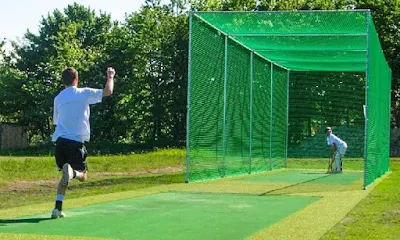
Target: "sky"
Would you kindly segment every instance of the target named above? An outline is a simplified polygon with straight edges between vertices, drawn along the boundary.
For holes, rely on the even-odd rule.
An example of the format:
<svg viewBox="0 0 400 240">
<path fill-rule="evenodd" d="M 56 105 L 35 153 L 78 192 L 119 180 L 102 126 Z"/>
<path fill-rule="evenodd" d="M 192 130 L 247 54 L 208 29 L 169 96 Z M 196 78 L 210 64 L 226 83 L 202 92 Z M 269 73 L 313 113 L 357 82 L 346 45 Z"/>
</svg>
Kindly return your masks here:
<svg viewBox="0 0 400 240">
<path fill-rule="evenodd" d="M 4 0 L 0 2 L 0 21 L 2 24 L 0 28 L 0 40 L 5 38 L 11 40 L 17 40 L 18 38 L 22 38 L 27 29 L 34 33 L 38 32 L 40 22 L 43 16 L 47 16 L 49 12 L 51 13 L 56 9 L 63 10 L 67 5 L 75 2 L 85 6 L 88 6 L 98 12 L 100 11 L 109 13 L 113 19 L 122 21 L 126 13 L 131 13 L 140 9 L 140 6 L 144 4 L 145 0 L 64 0 L 12 0 L 4 1 Z M 162 0 L 161 3 L 168 3 L 168 0 Z"/>
</svg>

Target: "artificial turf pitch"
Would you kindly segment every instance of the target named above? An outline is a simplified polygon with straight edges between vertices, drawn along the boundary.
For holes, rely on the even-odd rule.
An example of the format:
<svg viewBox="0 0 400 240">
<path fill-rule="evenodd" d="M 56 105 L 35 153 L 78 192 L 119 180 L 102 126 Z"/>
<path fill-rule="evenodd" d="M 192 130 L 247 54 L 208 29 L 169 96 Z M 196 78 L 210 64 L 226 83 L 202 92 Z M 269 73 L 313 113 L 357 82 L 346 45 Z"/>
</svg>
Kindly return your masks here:
<svg viewBox="0 0 400 240">
<path fill-rule="evenodd" d="M 68 216 L 63 219 L 50 220 L 49 215 L 50 211 L 37 215 L 2 219 L 0 213 L 0 234 L 20 234 L 21 239 L 29 239 L 30 234 L 43 236 L 87 237 L 93 237 L 119 239 L 242 239 L 255 236 L 259 233 L 279 228 L 280 221 L 286 224 L 289 219 L 301 217 L 298 212 L 324 211 L 323 207 L 329 204 L 328 197 L 334 197 L 333 193 L 325 194 L 297 194 L 262 194 L 263 184 L 284 183 L 283 187 L 310 183 L 314 184 L 348 185 L 360 180 L 362 173 L 358 172 L 352 172 L 340 174 L 323 174 L 322 172 L 301 170 L 302 171 L 286 171 L 252 176 L 227 180 L 215 181 L 217 187 L 213 189 L 213 181 L 202 184 L 183 184 L 171 189 L 126 199 L 104 202 L 81 207 L 67 209 Z M 344 214 L 366 194 L 359 192 L 353 204 L 343 208 Z M 230 193 L 226 191 L 236 186 L 244 190 Z M 208 188 L 210 192 L 203 192 Z"/>
<path fill-rule="evenodd" d="M 148 196 L 99 204 L 81 208 L 72 209 L 68 211 L 69 216 L 63 219 L 48 220 L 48 214 L 20 219 L 0 220 L 1 232 L 18 233 L 28 233 L 48 235 L 83 236 L 130 239 L 242 239 L 255 233 L 266 227 L 283 219 L 293 213 L 318 200 L 318 197 L 298 196 L 257 196 L 233 194 L 180 193 L 175 192 L 154 194 Z"/>
<path fill-rule="evenodd" d="M 348 172 L 333 174 L 327 174 L 323 171 L 297 170 L 299 171 L 290 171 L 282 172 L 278 174 L 260 175 L 246 178 L 247 181 L 264 182 L 281 182 L 297 184 L 311 183 L 314 184 L 322 184 L 345 185 L 351 184 L 354 182 L 362 178 L 363 176 L 363 172 Z"/>
</svg>

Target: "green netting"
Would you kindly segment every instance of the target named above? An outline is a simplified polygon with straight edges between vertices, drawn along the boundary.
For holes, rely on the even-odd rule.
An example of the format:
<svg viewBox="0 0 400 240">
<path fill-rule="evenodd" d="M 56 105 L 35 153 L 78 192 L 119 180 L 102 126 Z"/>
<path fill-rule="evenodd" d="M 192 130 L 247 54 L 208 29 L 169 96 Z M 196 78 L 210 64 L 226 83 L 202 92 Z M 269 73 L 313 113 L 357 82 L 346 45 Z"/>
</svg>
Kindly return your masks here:
<svg viewBox="0 0 400 240">
<path fill-rule="evenodd" d="M 289 146 L 288 156 L 292 158 L 328 158 L 329 154 L 329 149 L 326 143 L 324 129 L 327 126 L 333 126 L 333 133 L 348 143 L 348 149 L 346 153 L 346 158 L 360 158 L 364 157 L 365 121 L 363 110 L 363 106 L 365 102 L 365 73 L 337 72 L 291 72 L 290 76 L 289 121 Z"/>
<path fill-rule="evenodd" d="M 391 71 L 386 62 L 380 44 L 374 25 L 372 18 L 368 17 L 368 56 L 367 83 L 368 87 L 367 96 L 367 130 L 366 149 L 365 172 L 365 177 L 364 181 L 366 186 L 372 183 L 377 178 L 383 175 L 389 168 L 389 141 L 390 137 L 389 133 L 390 125 L 390 100 L 391 78 Z"/>
<path fill-rule="evenodd" d="M 250 149 L 250 93 L 250 54 L 240 46 L 228 40 L 227 53 L 227 68 L 226 91 L 225 125 L 224 137 L 225 143 L 224 175 L 233 175 L 246 173 L 249 171 Z M 245 66 L 240 68 L 236 66 Z"/>
<path fill-rule="evenodd" d="M 349 146 L 346 156 L 365 158 L 365 187 L 389 169 L 389 143 L 390 85 L 391 72 L 385 60 L 369 11 L 301 11 L 297 12 L 195 12 L 191 14 L 188 102 L 187 181 L 195 181 L 265 171 L 287 167 L 287 158 L 326 158 L 329 154 L 323 130 L 328 125 L 333 127 L 334 133 L 347 142 Z"/>
<path fill-rule="evenodd" d="M 271 81 L 273 86 L 272 89 L 272 99 L 271 103 L 272 107 L 272 122 L 270 130 L 271 138 L 271 169 L 278 169 L 286 167 L 286 163 L 287 129 L 287 111 L 288 103 L 287 105 L 288 88 L 287 90 L 288 82 L 288 72 L 281 68 L 272 65 L 272 72 L 273 72 Z"/>
<path fill-rule="evenodd" d="M 249 12 L 245 13 L 241 12 L 221 13 L 205 12 L 195 14 L 214 26 L 223 33 L 228 35 L 252 49 L 258 52 L 263 51 L 262 55 L 271 60 L 270 53 L 263 50 L 292 50 L 298 57 L 296 49 L 303 51 L 304 57 L 299 61 L 273 61 L 278 64 L 286 67 L 292 70 L 312 70 L 316 71 L 320 70 L 341 71 L 365 71 L 366 65 L 366 61 L 365 56 L 360 58 L 341 58 L 340 55 L 352 55 L 354 51 L 358 51 L 362 53 L 366 53 L 366 21 L 365 12 L 360 11 L 348 12 L 311 12 L 265 12 L 259 13 Z M 339 54 L 323 54 L 315 55 L 315 50 L 319 51 L 324 50 L 329 51 L 333 50 L 342 52 Z M 308 57 L 314 57 L 311 63 Z M 337 59 L 332 58 L 334 55 Z"/>
<path fill-rule="evenodd" d="M 224 36 L 216 34 L 213 30 L 201 21 L 193 21 L 192 27 L 197 30 L 192 32 L 190 73 L 192 81 L 190 81 L 190 117 L 188 123 L 189 140 L 188 157 L 190 160 L 190 180 L 208 179 L 221 177 L 220 171 L 223 166 L 223 140 L 222 140 L 224 120 L 223 121 L 224 105 L 224 44 Z"/>
<path fill-rule="evenodd" d="M 271 135 L 269 130 L 271 126 L 271 64 L 263 59 L 253 54 L 253 70 L 252 99 L 251 110 L 252 114 L 251 136 L 251 172 L 258 172 L 270 170 L 271 166 L 269 160 L 271 156 L 270 145 Z"/>
<path fill-rule="evenodd" d="M 366 35 L 366 11 L 299 11 L 297 12 L 196 12 L 196 14 L 221 31 L 227 34 L 277 34 L 281 35 L 298 34 L 331 34 L 335 35 L 344 34 L 354 34 Z"/>
</svg>

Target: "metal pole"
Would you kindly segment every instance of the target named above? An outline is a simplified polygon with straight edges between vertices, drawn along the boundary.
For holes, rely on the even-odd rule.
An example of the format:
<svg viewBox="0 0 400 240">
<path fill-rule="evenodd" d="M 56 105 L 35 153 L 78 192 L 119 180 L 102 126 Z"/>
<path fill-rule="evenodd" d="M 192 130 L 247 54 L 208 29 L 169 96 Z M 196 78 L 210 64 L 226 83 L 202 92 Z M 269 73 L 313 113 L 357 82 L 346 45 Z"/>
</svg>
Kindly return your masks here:
<svg viewBox="0 0 400 240">
<path fill-rule="evenodd" d="M 189 167 L 190 155 L 189 157 L 190 150 L 189 137 L 190 137 L 189 133 L 190 125 L 190 92 L 191 72 L 191 58 L 192 38 L 192 20 L 193 14 L 191 11 L 189 14 L 189 39 L 188 60 L 188 80 L 187 101 L 187 107 L 186 128 L 186 176 L 185 183 L 189 183 Z"/>
<path fill-rule="evenodd" d="M 366 12 L 366 9 L 356 9 L 352 10 L 341 9 L 337 10 L 299 10 L 293 11 L 293 10 L 273 11 L 211 11 L 196 11 L 196 13 L 210 14 L 221 13 L 228 14 L 243 13 L 252 14 L 271 13 L 277 14 L 288 13 L 308 13 L 321 12 L 325 13 L 330 12 Z"/>
<path fill-rule="evenodd" d="M 290 71 L 287 71 L 287 97 L 286 114 L 286 141 L 285 164 L 285 168 L 289 167 L 288 166 L 288 148 L 289 126 L 289 89 Z"/>
<path fill-rule="evenodd" d="M 355 34 L 350 33 L 346 34 L 347 33 L 337 34 L 334 33 L 330 34 L 318 34 L 298 33 L 289 34 L 271 33 L 265 33 L 253 34 L 255 33 L 248 34 L 242 33 L 238 33 L 236 34 L 229 34 L 229 36 L 236 37 L 268 37 L 272 36 L 289 37 L 330 37 L 335 36 L 350 37 L 363 36 L 367 35 L 363 33 Z"/>
<path fill-rule="evenodd" d="M 365 98 L 365 105 L 366 103 L 365 112 L 365 122 L 364 141 L 365 141 L 364 148 L 364 189 L 368 188 L 367 187 L 367 174 L 366 176 L 367 168 L 367 156 L 368 152 L 367 148 L 368 144 L 368 138 L 367 134 L 368 130 L 368 112 L 369 102 L 368 98 L 369 86 L 369 26 L 370 28 L 369 19 L 370 13 L 368 10 L 365 15 L 366 19 L 366 33 L 367 31 L 366 40 L 366 49 L 367 47 L 366 56 L 366 77 Z"/>
<path fill-rule="evenodd" d="M 295 52 L 302 51 L 300 52 L 310 51 L 314 52 L 319 50 L 316 48 L 309 48 L 291 49 L 284 49 L 281 45 L 279 49 L 267 48 L 255 48 L 252 50 L 259 52 L 284 52 L 286 51 Z M 332 48 L 324 48 L 323 51 L 326 52 L 366 52 L 366 50 L 364 49 L 354 49 Z"/>
<path fill-rule="evenodd" d="M 227 84 L 228 64 L 228 36 L 225 36 L 225 40 L 224 67 L 224 100 L 223 119 L 223 173 L 222 177 L 226 176 L 225 175 L 225 170 L 226 166 L 225 162 L 226 152 L 226 121 L 227 101 Z"/>
<path fill-rule="evenodd" d="M 252 119 L 253 113 L 253 82 L 254 78 L 253 71 L 253 61 L 254 57 L 253 52 L 250 52 L 250 127 L 249 125 L 250 131 L 250 141 L 249 146 L 250 144 L 249 155 L 249 174 L 251 174 L 252 156 L 252 125 L 253 117 Z"/>
<path fill-rule="evenodd" d="M 390 134 L 391 116 L 391 99 L 392 101 L 391 94 L 391 82 L 389 82 L 388 81 L 389 94 L 388 92 L 389 100 L 388 104 L 389 124 L 389 129 L 388 127 L 389 135 L 389 152 L 389 156 L 385 156 L 387 157 L 386 161 L 387 167 L 385 173 L 387 173 L 389 171 L 390 167 Z M 392 79 L 392 73 L 389 66 L 387 66 L 388 76 L 389 81 Z"/>
<path fill-rule="evenodd" d="M 271 62 L 271 69 L 270 86 L 270 106 L 271 110 L 270 115 L 270 170 L 272 170 L 272 145 L 273 123 L 272 125 L 273 117 L 273 65 Z"/>
</svg>

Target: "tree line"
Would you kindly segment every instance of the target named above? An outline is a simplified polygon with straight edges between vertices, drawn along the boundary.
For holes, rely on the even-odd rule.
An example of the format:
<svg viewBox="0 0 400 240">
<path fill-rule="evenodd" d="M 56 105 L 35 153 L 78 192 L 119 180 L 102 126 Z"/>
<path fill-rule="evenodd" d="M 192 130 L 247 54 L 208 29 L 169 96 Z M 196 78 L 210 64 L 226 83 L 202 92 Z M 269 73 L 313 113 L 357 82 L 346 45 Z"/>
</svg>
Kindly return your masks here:
<svg viewBox="0 0 400 240">
<path fill-rule="evenodd" d="M 169 4 L 161 4 L 161 0 L 147 0 L 137 12 L 129 13 L 122 22 L 113 21 L 111 15 L 74 3 L 61 10 L 57 9 L 41 19 L 38 33 L 27 31 L 22 40 L 12 42 L 13 49 L 9 55 L 2 51 L 0 58 L 0 122 L 8 122 L 17 123 L 27 127 L 31 141 L 39 140 L 49 140 L 54 129 L 52 122 L 53 99 L 63 88 L 60 78 L 61 71 L 67 66 L 76 68 L 79 72 L 80 86 L 102 88 L 105 83 L 105 69 L 109 66 L 115 67 L 117 73 L 114 95 L 104 100 L 106 104 L 92 105 L 92 141 L 122 144 L 138 144 L 150 146 L 184 146 L 186 135 L 186 123 L 188 43 L 189 34 L 188 15 L 189 10 L 201 11 L 264 10 L 272 11 L 283 10 L 366 9 L 371 9 L 384 53 L 393 72 L 392 87 L 392 119 L 400 124 L 400 92 L 399 88 L 400 72 L 400 5 L 397 0 L 374 1 L 370 0 L 266 0 L 257 1 L 237 0 L 171 0 Z M 6 42 L 1 40 L 0 46 Z"/>
</svg>

